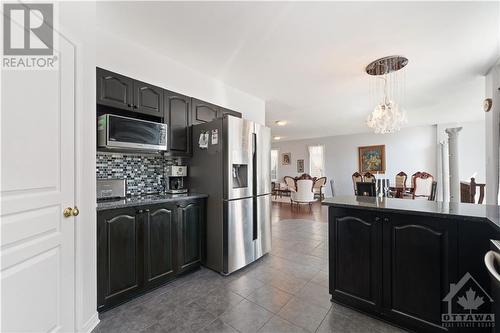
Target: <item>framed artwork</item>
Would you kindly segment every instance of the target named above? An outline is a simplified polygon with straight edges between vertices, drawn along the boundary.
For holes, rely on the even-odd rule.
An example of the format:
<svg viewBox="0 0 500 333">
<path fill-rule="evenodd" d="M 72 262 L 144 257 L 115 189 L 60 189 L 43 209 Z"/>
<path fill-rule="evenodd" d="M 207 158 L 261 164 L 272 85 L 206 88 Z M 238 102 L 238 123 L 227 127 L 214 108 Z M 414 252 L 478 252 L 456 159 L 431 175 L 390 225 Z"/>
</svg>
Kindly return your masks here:
<svg viewBox="0 0 500 333">
<path fill-rule="evenodd" d="M 291 163 L 291 153 L 283 153 L 282 156 L 282 165 L 290 165 Z"/>
<path fill-rule="evenodd" d="M 359 163 L 359 171 L 362 173 L 366 172 L 377 173 L 385 173 L 385 145 L 378 145 L 374 146 L 368 146 L 358 147 Z"/>
<path fill-rule="evenodd" d="M 298 159 L 297 162 L 297 172 L 300 173 L 304 173 L 304 159 Z"/>
</svg>

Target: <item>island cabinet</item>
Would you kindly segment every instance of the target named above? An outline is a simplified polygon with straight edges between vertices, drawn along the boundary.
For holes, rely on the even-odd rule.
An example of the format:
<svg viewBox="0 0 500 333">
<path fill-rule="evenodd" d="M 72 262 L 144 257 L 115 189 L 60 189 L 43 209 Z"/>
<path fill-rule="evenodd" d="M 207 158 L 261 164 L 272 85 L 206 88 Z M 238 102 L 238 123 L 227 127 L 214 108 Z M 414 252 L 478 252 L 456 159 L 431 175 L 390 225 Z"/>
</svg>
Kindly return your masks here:
<svg viewBox="0 0 500 333">
<path fill-rule="evenodd" d="M 393 322 L 410 330 L 436 332 L 447 330 L 441 326 L 441 313 L 444 313 L 446 304 L 442 301 L 449 292 L 450 284 L 458 281 L 457 248 L 457 222 L 451 219 L 434 217 L 424 218 L 419 216 L 362 209 L 330 207 L 329 214 L 330 259 L 330 291 L 333 300 Z"/>
<path fill-rule="evenodd" d="M 201 250 L 201 235 L 205 217 L 205 206 L 204 199 L 191 199 L 182 201 L 98 211 L 97 228 L 98 294 L 98 311 L 103 311 L 133 298 L 147 291 L 169 282 L 180 274 L 196 269 L 200 266 Z"/>
</svg>

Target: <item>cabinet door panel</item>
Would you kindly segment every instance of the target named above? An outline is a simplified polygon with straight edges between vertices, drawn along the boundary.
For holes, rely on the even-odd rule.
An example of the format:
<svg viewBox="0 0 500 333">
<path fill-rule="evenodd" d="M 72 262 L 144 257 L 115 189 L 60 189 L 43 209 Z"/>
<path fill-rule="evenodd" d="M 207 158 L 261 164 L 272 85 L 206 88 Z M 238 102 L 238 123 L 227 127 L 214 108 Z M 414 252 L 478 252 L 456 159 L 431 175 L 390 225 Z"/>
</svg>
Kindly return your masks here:
<svg viewBox="0 0 500 333">
<path fill-rule="evenodd" d="M 140 288 L 142 284 L 142 265 L 141 244 L 140 240 L 141 236 L 140 219 L 135 213 L 133 209 L 121 209 L 100 213 L 98 217 L 98 302 L 100 306 L 108 305 L 117 303 L 126 299 Z"/>
<path fill-rule="evenodd" d="M 180 95 L 170 92 L 166 92 L 165 97 L 165 110 L 166 114 L 165 118 L 168 123 L 169 129 L 169 152 L 173 155 L 187 155 L 191 153 L 191 139 L 190 128 L 191 106 L 191 98 L 186 96 Z"/>
<path fill-rule="evenodd" d="M 457 271 L 457 238 L 456 221 L 429 217 L 410 216 L 401 214 L 391 214 L 384 222 L 383 232 L 384 238 L 384 309 L 390 316 L 406 323 L 417 330 L 422 329 L 441 330 L 441 313 L 445 313 L 445 304 L 442 300 L 448 292 L 450 283 L 456 283 Z"/>
<path fill-rule="evenodd" d="M 134 110 L 140 113 L 146 114 L 159 117 L 163 117 L 163 89 L 149 84 L 138 81 L 134 81 L 134 89 L 135 93 L 134 104 Z"/>
<path fill-rule="evenodd" d="M 172 209 L 165 207 L 151 209 L 146 219 L 145 230 L 145 244 L 146 282 L 156 282 L 165 280 L 174 275 L 173 250 L 173 214 Z"/>
<path fill-rule="evenodd" d="M 201 234 L 203 207 L 202 203 L 191 203 L 187 205 L 179 207 L 178 234 L 178 238 L 179 242 L 178 246 L 179 252 L 179 267 L 180 271 L 184 271 L 194 266 L 198 266 L 201 259 Z"/>
<path fill-rule="evenodd" d="M 193 99 L 193 103 L 192 110 L 193 114 L 192 117 L 192 121 L 193 125 L 203 123 L 209 122 L 217 118 L 221 109 L 217 106 L 200 100 Z"/>
<path fill-rule="evenodd" d="M 105 105 L 126 110 L 131 110 L 133 101 L 133 79 L 98 68 L 97 69 L 96 75 L 97 77 L 97 104 Z"/>
<path fill-rule="evenodd" d="M 330 251 L 330 292 L 334 298 L 362 308 L 368 311 L 375 311 L 381 303 L 380 285 L 381 281 L 381 250 L 380 243 L 381 235 L 380 224 L 377 217 L 373 213 L 361 211 L 352 212 L 345 209 L 331 208 L 329 213 Z"/>
</svg>

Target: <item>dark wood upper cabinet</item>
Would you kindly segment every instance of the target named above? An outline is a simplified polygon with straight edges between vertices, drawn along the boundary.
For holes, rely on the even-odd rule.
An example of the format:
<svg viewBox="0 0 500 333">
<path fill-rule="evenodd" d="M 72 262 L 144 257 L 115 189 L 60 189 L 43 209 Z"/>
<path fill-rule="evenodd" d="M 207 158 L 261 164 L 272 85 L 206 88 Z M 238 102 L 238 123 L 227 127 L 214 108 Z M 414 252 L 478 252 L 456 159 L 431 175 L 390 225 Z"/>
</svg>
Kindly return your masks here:
<svg viewBox="0 0 500 333">
<path fill-rule="evenodd" d="M 175 230 L 174 225 L 175 206 L 171 207 L 164 205 L 145 210 L 144 220 L 145 252 L 145 265 L 146 283 L 152 283 L 159 284 L 166 281 L 175 275 L 173 255 L 174 239 L 174 234 Z"/>
<path fill-rule="evenodd" d="M 382 253 L 380 245 L 382 226 L 379 218 L 373 212 L 356 212 L 355 216 L 351 215 L 347 209 L 335 208 L 333 225 L 329 229 L 331 239 L 337 246 L 330 247 L 333 266 L 344 268 L 330 275 L 330 285 L 336 297 L 355 303 L 357 307 L 361 308 L 367 311 L 378 311 L 381 304 L 382 296 L 380 287 L 382 276 L 381 268 L 382 262 Z"/>
<path fill-rule="evenodd" d="M 194 266 L 199 265 L 201 258 L 201 237 L 202 219 L 204 215 L 203 206 L 199 201 L 195 203 L 190 203 L 184 206 L 179 206 L 179 210 L 178 229 L 177 227 L 179 244 L 178 247 L 180 251 L 178 256 L 179 260 L 179 271 L 182 272 L 190 269 Z"/>
<path fill-rule="evenodd" d="M 134 80 L 125 76 L 101 69 L 102 68 L 97 68 L 96 76 L 97 78 L 97 104 L 128 110 L 133 110 L 133 84 Z"/>
<path fill-rule="evenodd" d="M 124 208 L 105 212 L 98 215 L 98 283 L 99 297 L 98 304 L 113 303 L 118 303 L 126 300 L 129 294 L 139 289 L 143 283 L 142 278 L 142 239 L 140 223 L 141 223 L 140 217 L 137 216 L 134 209 Z"/>
<path fill-rule="evenodd" d="M 221 111 L 220 107 L 216 106 L 216 105 L 193 98 L 192 101 L 192 124 L 194 125 L 209 122 L 219 117 Z"/>
<path fill-rule="evenodd" d="M 175 92 L 165 91 L 164 97 L 165 113 L 165 122 L 167 122 L 169 130 L 169 137 L 168 144 L 169 148 L 168 152 L 170 155 L 181 156 L 189 156 L 191 153 L 191 132 L 190 128 L 191 120 L 191 99 L 190 97 L 174 93 Z"/>
<path fill-rule="evenodd" d="M 149 115 L 160 117 L 164 116 L 163 109 L 164 111 L 164 105 L 163 100 L 164 96 L 163 89 L 143 82 L 138 81 L 134 81 L 134 97 L 133 110 L 137 112 Z"/>
<path fill-rule="evenodd" d="M 389 214 L 384 219 L 383 227 L 384 261 L 383 275 L 384 305 L 384 312 L 389 316 L 403 323 L 408 327 L 412 327 L 417 331 L 424 329 L 431 331 L 447 331 L 442 325 L 441 313 L 446 313 L 446 303 L 442 301 L 449 291 L 450 283 L 458 281 L 457 250 L 457 223 L 453 220 L 442 218 L 423 218 L 418 216 L 402 214 Z"/>
<path fill-rule="evenodd" d="M 239 112 L 232 110 L 224 108 L 221 108 L 220 112 L 221 116 L 228 115 L 230 115 L 238 118 L 242 118 L 242 114 Z"/>
</svg>

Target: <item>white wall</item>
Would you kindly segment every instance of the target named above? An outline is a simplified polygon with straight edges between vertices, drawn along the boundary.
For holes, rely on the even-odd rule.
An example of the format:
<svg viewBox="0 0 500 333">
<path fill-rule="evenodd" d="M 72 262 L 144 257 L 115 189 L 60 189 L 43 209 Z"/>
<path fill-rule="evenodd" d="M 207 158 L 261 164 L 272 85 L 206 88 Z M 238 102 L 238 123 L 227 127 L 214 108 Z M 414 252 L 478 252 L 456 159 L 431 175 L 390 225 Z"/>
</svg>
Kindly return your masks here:
<svg viewBox="0 0 500 333">
<path fill-rule="evenodd" d="M 227 85 L 222 82 L 199 73 L 163 55 L 154 52 L 130 41 L 98 28 L 97 33 L 97 66 L 153 84 L 163 88 L 210 102 L 242 113 L 245 118 L 265 125 L 265 101 Z"/>
<path fill-rule="evenodd" d="M 495 65 L 486 76 L 486 86 L 485 97 L 493 99 L 493 105 L 491 110 L 485 114 L 485 130 L 486 152 L 486 203 L 491 204 L 498 204 L 499 166 L 499 159 L 500 119 L 500 91 L 498 90 L 500 87 L 500 64 Z"/>
<path fill-rule="evenodd" d="M 331 194 L 329 182 L 332 178 L 335 183 L 335 195 L 353 195 L 353 188 L 351 176 L 358 168 L 358 146 L 386 144 L 386 173 L 377 177 L 389 178 L 393 184 L 395 175 L 402 170 L 409 175 L 419 171 L 426 171 L 436 176 L 436 156 L 437 152 L 436 135 L 436 126 L 407 127 L 398 133 L 384 135 L 369 133 L 326 137 L 314 139 L 279 142 L 274 142 L 272 146 L 280 150 L 280 159 L 282 153 L 290 152 L 292 156 L 291 166 L 283 166 L 279 161 L 279 178 L 288 175 L 293 176 L 298 175 L 296 168 L 297 159 L 305 159 L 305 173 L 309 170 L 307 145 L 321 144 L 325 145 L 325 169 L 327 180 L 327 196 Z"/>
<path fill-rule="evenodd" d="M 77 332 L 90 332 L 98 322 L 98 317 L 96 309 L 97 299 L 96 274 L 96 227 L 95 152 L 96 148 L 95 137 L 95 112 L 96 107 L 95 70 L 96 63 L 95 32 L 96 7 L 95 2 L 60 2 L 59 7 L 61 32 L 74 43 L 76 52 L 76 87 L 75 94 L 76 104 L 75 131 L 76 167 L 76 184 L 75 203 L 81 212 L 75 220 L 76 224 L 75 247 L 75 268 L 76 272 L 75 279 L 75 323 Z"/>
</svg>

